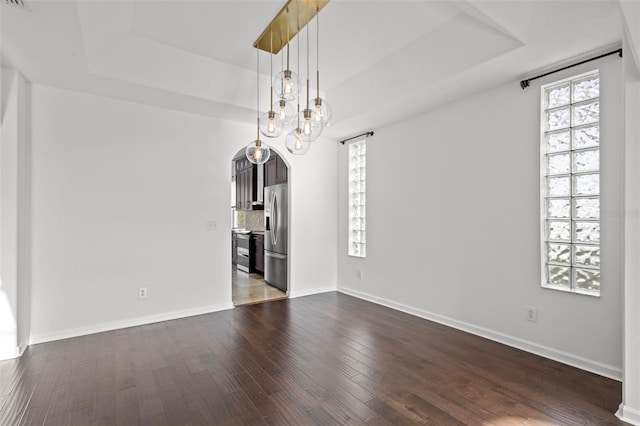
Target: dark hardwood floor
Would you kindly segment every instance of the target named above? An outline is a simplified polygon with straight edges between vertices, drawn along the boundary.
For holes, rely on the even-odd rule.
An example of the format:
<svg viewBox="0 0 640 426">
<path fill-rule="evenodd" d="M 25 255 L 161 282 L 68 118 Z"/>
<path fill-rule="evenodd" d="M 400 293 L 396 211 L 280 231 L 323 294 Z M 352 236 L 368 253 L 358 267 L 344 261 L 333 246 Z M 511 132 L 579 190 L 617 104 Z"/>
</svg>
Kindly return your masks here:
<svg viewBox="0 0 640 426">
<path fill-rule="evenodd" d="M 248 425 L 425 424 L 448 425 L 624 425 L 613 414 L 622 399 L 620 383 L 409 315 L 337 293 L 324 294 L 239 307 L 232 310 L 31 346 L 21 359 L 0 362 L 0 425 L 69 425 Z"/>
</svg>

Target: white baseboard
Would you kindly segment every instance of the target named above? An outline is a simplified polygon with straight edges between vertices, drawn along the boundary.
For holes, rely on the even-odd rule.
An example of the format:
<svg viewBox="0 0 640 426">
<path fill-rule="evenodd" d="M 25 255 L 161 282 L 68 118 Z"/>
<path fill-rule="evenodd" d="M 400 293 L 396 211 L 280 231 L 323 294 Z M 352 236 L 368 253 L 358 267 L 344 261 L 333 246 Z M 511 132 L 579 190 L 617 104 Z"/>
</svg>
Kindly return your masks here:
<svg viewBox="0 0 640 426">
<path fill-rule="evenodd" d="M 621 420 L 636 426 L 640 426 L 640 410 L 629 407 L 622 403 L 619 407 L 618 411 L 616 412 L 616 416 Z"/>
<path fill-rule="evenodd" d="M 294 298 L 306 296 L 323 293 L 336 291 L 336 287 L 334 286 L 332 287 L 323 287 L 305 290 L 299 291 L 291 291 L 288 297 L 290 298 Z"/>
<path fill-rule="evenodd" d="M 547 358 L 610 378 L 618 381 L 622 381 L 622 372 L 620 368 L 584 358 L 580 356 L 572 354 L 492 330 L 426 311 L 345 287 L 338 287 L 337 291 L 349 295 L 394 309 L 476 335 Z"/>
<path fill-rule="evenodd" d="M 210 313 L 234 308 L 232 303 L 227 304 L 204 306 L 202 307 L 169 312 L 153 315 L 97 324 L 84 327 L 33 335 L 30 338 L 30 344 L 35 344 L 64 339 L 108 331 L 154 323 Z"/>
</svg>

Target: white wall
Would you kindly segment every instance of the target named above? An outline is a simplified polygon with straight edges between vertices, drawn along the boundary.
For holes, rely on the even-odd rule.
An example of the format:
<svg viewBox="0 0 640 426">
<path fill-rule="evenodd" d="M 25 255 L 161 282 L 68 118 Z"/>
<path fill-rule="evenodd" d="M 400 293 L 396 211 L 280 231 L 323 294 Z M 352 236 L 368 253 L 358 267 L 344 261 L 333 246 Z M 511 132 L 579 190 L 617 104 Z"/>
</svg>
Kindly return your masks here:
<svg viewBox="0 0 640 426">
<path fill-rule="evenodd" d="M 264 140 L 283 158 L 289 167 L 288 174 L 289 193 L 291 198 L 290 203 L 289 269 L 290 297 L 298 297 L 316 293 L 336 290 L 337 276 L 336 240 L 337 230 L 337 201 L 335 190 L 337 183 L 337 143 L 331 140 L 319 139 L 313 142 L 312 146 L 306 155 L 291 155 L 284 145 L 284 136 L 275 140 Z"/>
<path fill-rule="evenodd" d="M 0 339 L 0 359 L 6 359 L 14 356 L 17 345 L 17 170 L 18 120 L 17 73 L 2 69 L 3 106 L 2 111 L 0 148 L 0 225 Z"/>
<path fill-rule="evenodd" d="M 33 87 L 33 250 L 32 342 L 41 341 L 231 307 L 230 162 L 235 153 L 255 137 L 255 128 L 201 116 L 38 85 Z M 314 239 L 318 231 L 309 227 L 313 224 L 325 227 L 327 233 L 336 234 L 336 219 L 324 215 L 324 207 L 335 209 L 335 146 L 327 144 L 308 156 L 291 161 L 292 207 L 291 285 L 293 294 L 323 289 L 336 289 L 336 259 L 325 255 L 335 248 L 335 239 Z M 327 263 L 322 270 L 307 268 L 310 257 Z M 138 287 L 147 287 L 149 297 L 140 301 L 137 297 Z M 218 220 L 218 231 L 207 231 L 208 219 Z"/>
<path fill-rule="evenodd" d="M 640 256 L 640 122 L 638 118 L 640 114 L 640 50 L 633 50 L 631 43 L 632 37 L 628 31 L 623 41 L 623 47 L 625 54 L 623 61 L 624 67 L 625 133 L 625 238 L 624 309 L 623 401 L 617 414 L 620 418 L 632 424 L 640 425 L 640 344 L 640 264 L 638 260 Z M 627 2 L 627 22 L 640 23 L 640 4 L 634 3 L 634 10 Z M 635 29 L 636 40 L 640 42 L 640 34 L 637 23 Z M 635 45 L 640 49 L 640 44 Z"/>
<path fill-rule="evenodd" d="M 367 149 L 367 260 L 347 257 L 347 146 L 339 150 L 338 290 L 391 306 L 612 377 L 621 378 L 622 235 L 622 198 L 623 192 L 620 60 L 616 55 L 532 82 L 532 86 L 523 91 L 516 81 L 504 86 L 375 130 Z M 540 263 L 539 148 L 540 85 L 591 70 L 600 67 L 602 94 L 601 150 L 602 234 L 602 289 L 600 298 L 565 293 L 541 288 Z M 524 321 L 526 305 L 538 307 L 538 323 Z M 356 279 L 357 269 L 363 270 L 363 280 Z"/>
<path fill-rule="evenodd" d="M 0 153 L 0 291 L 0 359 L 12 358 L 21 354 L 28 342 L 30 281 L 29 280 L 29 196 L 30 192 L 29 179 L 29 94 L 30 87 L 21 74 L 12 69 L 2 68 L 2 93 Z"/>
</svg>

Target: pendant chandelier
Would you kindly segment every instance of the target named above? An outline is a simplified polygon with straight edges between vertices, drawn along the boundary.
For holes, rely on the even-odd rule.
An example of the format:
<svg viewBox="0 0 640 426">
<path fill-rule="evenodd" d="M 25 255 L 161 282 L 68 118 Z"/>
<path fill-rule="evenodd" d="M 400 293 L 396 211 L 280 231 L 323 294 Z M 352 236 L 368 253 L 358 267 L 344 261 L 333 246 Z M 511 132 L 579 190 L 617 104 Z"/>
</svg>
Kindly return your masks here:
<svg viewBox="0 0 640 426">
<path fill-rule="evenodd" d="M 269 147 L 260 140 L 260 134 L 266 137 L 275 138 L 286 134 L 285 145 L 288 151 L 296 155 L 304 154 L 309 150 L 311 143 L 319 137 L 326 126 L 330 124 L 332 112 L 329 103 L 320 96 L 319 71 L 319 12 L 330 0 L 288 0 L 282 10 L 278 13 L 253 45 L 258 51 L 263 50 L 270 53 L 270 71 L 271 81 L 269 110 L 261 115 L 258 95 L 258 139 L 247 146 L 246 155 L 253 164 L 261 164 L 267 161 L 270 153 Z M 315 98 L 310 97 L 310 46 L 309 23 L 316 17 L 316 89 Z M 301 99 L 302 86 L 299 78 L 300 72 L 300 32 L 306 25 L 306 99 Z M 297 72 L 292 71 L 290 65 L 290 41 L 297 36 Z M 281 52 L 282 71 L 273 76 L 273 56 Z M 302 110 L 301 103 L 305 106 Z"/>
</svg>

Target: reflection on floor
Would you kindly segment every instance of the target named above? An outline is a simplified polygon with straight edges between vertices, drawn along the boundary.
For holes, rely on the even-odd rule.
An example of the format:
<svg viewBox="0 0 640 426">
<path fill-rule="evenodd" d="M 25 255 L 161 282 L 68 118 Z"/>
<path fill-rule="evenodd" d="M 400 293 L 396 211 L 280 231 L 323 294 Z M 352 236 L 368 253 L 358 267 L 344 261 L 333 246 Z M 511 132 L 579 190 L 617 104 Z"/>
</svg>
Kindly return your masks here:
<svg viewBox="0 0 640 426">
<path fill-rule="evenodd" d="M 282 291 L 265 283 L 262 276 L 254 273 L 248 274 L 244 272 L 235 270 L 235 265 L 232 269 L 232 301 L 235 306 L 253 304 L 267 301 L 278 300 L 286 298 L 286 294 Z"/>
</svg>

